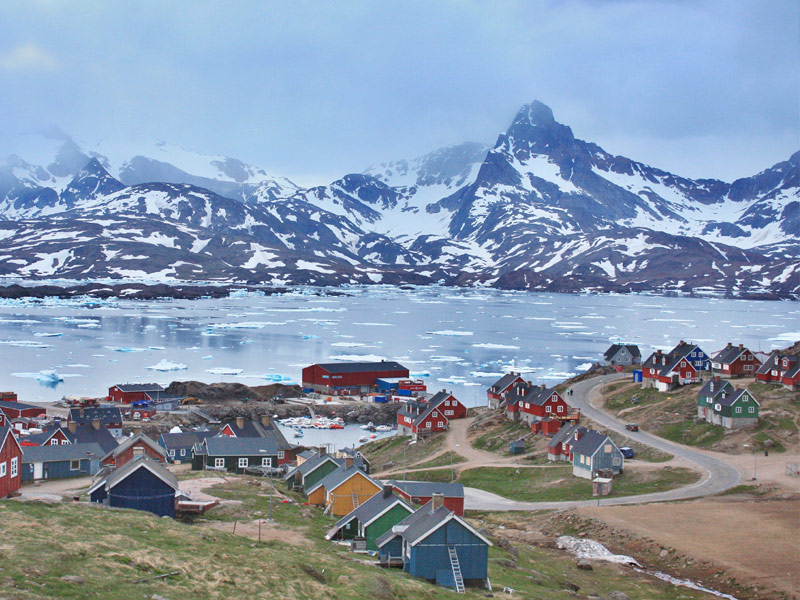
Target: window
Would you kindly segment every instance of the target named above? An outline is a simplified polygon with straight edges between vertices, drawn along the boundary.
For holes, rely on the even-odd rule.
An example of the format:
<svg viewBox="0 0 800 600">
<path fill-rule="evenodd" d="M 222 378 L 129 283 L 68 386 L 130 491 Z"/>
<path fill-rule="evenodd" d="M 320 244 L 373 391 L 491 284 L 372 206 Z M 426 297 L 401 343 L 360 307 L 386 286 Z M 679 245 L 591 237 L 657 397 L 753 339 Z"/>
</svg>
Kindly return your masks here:
<svg viewBox="0 0 800 600">
<path fill-rule="evenodd" d="M 238 467 L 241 468 L 247 468 L 249 463 L 248 458 L 244 457 L 245 458 L 239 458 L 238 461 Z"/>
<path fill-rule="evenodd" d="M 51 439 L 50 441 L 50 445 L 59 445 L 59 441 L 56 439 Z"/>
<path fill-rule="evenodd" d="M 133 449 L 133 456 L 135 457 L 142 456 L 146 453 L 143 447 L 135 446 Z"/>
<path fill-rule="evenodd" d="M 548 405 L 547 407 L 546 405 L 545 411 L 548 413 L 552 412 L 552 406 Z"/>
<path fill-rule="evenodd" d="M 604 452 L 607 453 L 611 453 L 611 444 L 605 444 L 604 448 Z"/>
<path fill-rule="evenodd" d="M 650 368 L 652 369 L 650 369 L 650 374 L 654 374 L 655 373 L 655 369 Z"/>
<path fill-rule="evenodd" d="M 445 410 L 444 412 L 445 416 L 452 416 L 454 413 L 454 411 L 452 410 Z"/>
<path fill-rule="evenodd" d="M 67 439 L 63 439 L 62 441 L 61 439 L 61 445 L 65 445 L 70 443 Z"/>
<path fill-rule="evenodd" d="M 181 457 L 185 457 L 186 455 L 186 449 L 184 448 L 183 447 L 180 451 L 180 455 Z"/>
<path fill-rule="evenodd" d="M 716 411 L 720 411 L 721 410 L 721 406 L 718 402 L 714 407 L 715 412 Z"/>
<path fill-rule="evenodd" d="M 736 407 L 735 412 L 737 413 L 741 413 L 742 411 L 742 407 Z"/>
<path fill-rule="evenodd" d="M 270 457 L 262 457 L 261 466 L 264 467 L 271 467 L 272 465 L 272 458 Z"/>
<path fill-rule="evenodd" d="M 80 460 L 71 460 L 70 463 L 70 470 L 73 471 L 80 470 Z"/>
<path fill-rule="evenodd" d="M 10 477 L 16 477 L 18 474 L 18 458 L 16 457 L 11 459 L 10 464 Z"/>
<path fill-rule="evenodd" d="M 562 413 L 560 412 L 564 412 L 564 408 L 563 405 L 559 405 L 557 408 L 557 412 Z"/>
<path fill-rule="evenodd" d="M 435 410 L 432 414 L 432 418 L 433 416 L 434 418 L 438 416 L 438 414 Z"/>
<path fill-rule="evenodd" d="M 215 458 L 214 461 L 214 467 L 217 468 L 224 468 L 225 466 L 225 459 L 223 458 Z"/>
<path fill-rule="evenodd" d="M 174 449 L 170 449 L 169 451 L 169 455 L 174 458 L 175 454 L 175 450 Z"/>
<path fill-rule="evenodd" d="M 7 463 L 6 462 L 2 462 L 1 464 L 0 462 L 0 477 L 2 477 L 6 476 L 7 467 Z"/>
<path fill-rule="evenodd" d="M 744 371 L 749 372 L 753 371 L 754 367 L 753 365 L 746 364 L 743 368 Z"/>
<path fill-rule="evenodd" d="M 439 420 L 438 425 L 439 428 L 443 428 L 444 426 L 444 422 Z"/>
<path fill-rule="evenodd" d="M 749 407 L 748 411 L 749 413 L 753 413 L 755 412 L 755 408 L 753 407 Z"/>
<path fill-rule="evenodd" d="M 686 361 L 681 361 L 681 365 L 679 366 L 683 367 L 686 367 L 687 365 Z"/>
<path fill-rule="evenodd" d="M 281 460 L 285 458 L 285 451 L 279 451 L 278 454 L 278 459 Z"/>
</svg>

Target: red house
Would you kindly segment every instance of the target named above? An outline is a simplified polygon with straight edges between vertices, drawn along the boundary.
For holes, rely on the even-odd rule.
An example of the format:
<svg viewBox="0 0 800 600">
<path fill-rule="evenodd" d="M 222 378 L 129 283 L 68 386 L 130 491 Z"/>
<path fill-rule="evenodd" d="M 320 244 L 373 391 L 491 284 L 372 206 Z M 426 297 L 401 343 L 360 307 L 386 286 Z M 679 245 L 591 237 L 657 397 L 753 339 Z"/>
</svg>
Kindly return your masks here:
<svg viewBox="0 0 800 600">
<path fill-rule="evenodd" d="M 417 481 L 399 481 L 393 480 L 389 482 L 397 494 L 410 503 L 418 505 L 424 505 L 432 499 L 433 494 L 442 494 L 444 498 L 444 506 L 459 516 L 464 516 L 464 493 L 463 484 L 457 483 L 448 483 Z"/>
<path fill-rule="evenodd" d="M 315 364 L 302 369 L 302 388 L 325 394 L 352 395 L 373 391 L 377 378 L 409 378 L 409 370 L 396 362 L 388 361 L 376 362 Z"/>
<path fill-rule="evenodd" d="M 5 497 L 17 491 L 21 486 L 21 476 L 22 448 L 14 435 L 4 416 L 0 420 L 3 424 L 0 424 L 0 497 Z"/>
<path fill-rule="evenodd" d="M 757 380 L 765 382 L 781 383 L 787 388 L 794 391 L 800 390 L 800 357 L 784 354 L 774 351 L 757 371 L 755 376 Z"/>
<path fill-rule="evenodd" d="M 514 385 L 526 383 L 520 374 L 514 372 L 505 375 L 491 386 L 487 390 L 488 405 L 490 409 L 496 409 L 500 407 L 505 400 L 507 394 Z"/>
<path fill-rule="evenodd" d="M 754 376 L 761 365 L 761 361 L 751 351 L 739 344 L 738 347 L 728 342 L 726 347 L 715 355 L 712 359 L 712 369 L 715 375 L 719 375 L 723 377 L 746 376 Z"/>
<path fill-rule="evenodd" d="M 559 393 L 554 388 L 546 388 L 545 384 L 539 387 L 526 383 L 518 383 L 507 392 L 506 399 L 506 413 L 513 420 L 519 420 L 530 424 L 547 419 L 557 419 L 561 421 L 578 421 L 580 412 L 570 407 Z"/>
<path fill-rule="evenodd" d="M 447 430 L 449 426 L 449 420 L 443 413 L 443 409 L 426 402 L 407 402 L 405 406 L 397 413 L 398 435 L 412 435 L 416 437 L 420 435 L 426 435 Z"/>
<path fill-rule="evenodd" d="M 562 427 L 562 421 L 555 418 L 546 418 L 539 421 L 536 421 L 531 424 L 531 432 L 550 437 L 554 435 L 560 431 Z"/>
<path fill-rule="evenodd" d="M 565 425 L 555 434 L 548 444 L 548 460 L 557 462 L 560 461 L 572 462 L 573 458 L 571 448 L 579 440 L 587 430 L 585 427 L 581 427 L 577 425 Z"/>
<path fill-rule="evenodd" d="M 139 433 L 126 440 L 103 457 L 101 462 L 103 466 L 112 466 L 117 468 L 141 456 L 147 456 L 156 461 L 162 463 L 166 463 L 166 454 L 164 449 L 158 444 L 146 435 L 142 433 Z"/>
<path fill-rule="evenodd" d="M 14 419 L 22 417 L 29 418 L 33 418 L 46 415 L 46 409 L 39 407 L 14 401 L 2 400 L 4 401 L 0 401 L 0 410 L 10 419 Z"/>
<path fill-rule="evenodd" d="M 135 401 L 144 401 L 149 399 L 149 394 L 156 396 L 166 391 L 161 385 L 153 383 L 147 383 L 145 384 L 121 384 L 110 387 L 108 395 L 109 399 L 114 402 L 123 403 L 131 403 Z"/>
<path fill-rule="evenodd" d="M 467 418 L 467 408 L 457 399 L 450 393 L 445 390 L 442 390 L 427 400 L 427 404 L 438 407 L 448 420 Z"/>
<path fill-rule="evenodd" d="M 642 365 L 642 388 L 655 388 L 663 392 L 671 390 L 683 385 L 700 381 L 700 371 L 711 371 L 711 361 L 703 351 L 696 345 L 681 340 L 678 345 L 667 354 L 657 349 Z"/>
</svg>

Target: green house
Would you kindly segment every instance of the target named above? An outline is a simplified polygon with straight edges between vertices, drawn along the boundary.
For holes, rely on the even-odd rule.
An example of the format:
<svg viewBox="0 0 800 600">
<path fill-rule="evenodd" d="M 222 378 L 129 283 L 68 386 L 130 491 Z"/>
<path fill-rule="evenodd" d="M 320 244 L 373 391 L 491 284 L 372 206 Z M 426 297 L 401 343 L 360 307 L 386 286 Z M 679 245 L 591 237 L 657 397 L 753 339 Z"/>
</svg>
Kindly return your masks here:
<svg viewBox="0 0 800 600">
<path fill-rule="evenodd" d="M 378 551 L 376 540 L 415 511 L 412 507 L 392 492 L 392 486 L 384 486 L 383 491 L 375 495 L 338 521 L 325 537 L 330 540 L 349 540 L 362 537 L 366 542 L 366 551 Z"/>
<path fill-rule="evenodd" d="M 221 435 L 208 438 L 193 447 L 192 470 L 213 469 L 242 474 L 250 467 L 257 467 L 270 468 L 278 466 L 279 452 L 274 440 L 269 438 L 237 438 Z"/>
<path fill-rule="evenodd" d="M 736 389 L 731 393 L 717 399 L 713 407 L 713 412 L 710 416 L 710 422 L 731 429 L 738 428 L 758 422 L 760 404 L 748 389 Z"/>
<path fill-rule="evenodd" d="M 328 454 L 322 453 L 317 453 L 313 457 L 308 459 L 287 473 L 284 478 L 286 479 L 290 489 L 304 492 L 312 487 L 319 481 L 329 474 L 337 469 L 345 463 L 344 459 L 337 459 Z"/>
<path fill-rule="evenodd" d="M 711 422 L 711 416 L 714 411 L 714 406 L 718 399 L 726 397 L 734 392 L 734 386 L 728 381 L 722 380 L 717 376 L 712 378 L 703 385 L 697 396 L 697 417 Z"/>
</svg>

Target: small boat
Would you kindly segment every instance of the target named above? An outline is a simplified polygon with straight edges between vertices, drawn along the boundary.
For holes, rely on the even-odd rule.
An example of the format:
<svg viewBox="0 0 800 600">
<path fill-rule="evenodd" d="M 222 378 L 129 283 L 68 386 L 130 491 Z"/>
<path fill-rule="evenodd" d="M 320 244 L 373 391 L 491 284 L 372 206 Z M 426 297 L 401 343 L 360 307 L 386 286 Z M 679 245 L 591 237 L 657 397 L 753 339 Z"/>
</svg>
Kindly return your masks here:
<svg viewBox="0 0 800 600">
<path fill-rule="evenodd" d="M 335 429 L 337 430 L 344 429 L 344 426 L 337 423 L 336 423 L 329 425 L 329 429 Z"/>
<path fill-rule="evenodd" d="M 388 425 L 380 425 L 375 428 L 376 431 L 381 432 L 387 432 L 392 431 L 392 427 Z"/>
<path fill-rule="evenodd" d="M 304 433 L 300 428 L 296 429 L 294 433 L 294 437 L 298 438 L 299 437 L 303 437 L 304 435 Z"/>
<path fill-rule="evenodd" d="M 362 436 L 357 440 L 361 443 L 367 442 L 368 440 L 367 436 Z"/>
</svg>

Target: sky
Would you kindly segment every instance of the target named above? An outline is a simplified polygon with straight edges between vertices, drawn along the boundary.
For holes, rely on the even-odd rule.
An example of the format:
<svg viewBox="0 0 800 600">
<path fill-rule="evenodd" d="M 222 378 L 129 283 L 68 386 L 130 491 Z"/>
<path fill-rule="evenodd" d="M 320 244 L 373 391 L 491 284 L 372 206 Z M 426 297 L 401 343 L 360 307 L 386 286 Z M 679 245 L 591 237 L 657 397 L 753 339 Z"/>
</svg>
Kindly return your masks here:
<svg viewBox="0 0 800 600">
<path fill-rule="evenodd" d="M 4 0 L 0 9 L 0 135 L 56 126 L 86 144 L 108 139 L 126 145 L 133 138 L 157 138 L 195 151 L 235 157 L 307 185 L 325 183 L 384 161 L 420 156 L 441 146 L 472 140 L 492 145 L 522 105 L 536 99 L 550 105 L 557 120 L 570 126 L 577 137 L 600 144 L 605 150 L 689 177 L 714 177 L 729 181 L 759 172 L 800 150 L 800 4 L 795 0 L 728 1 L 544 0 L 303 1 L 113 1 Z"/>
</svg>

